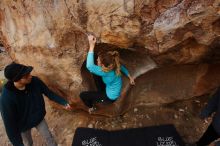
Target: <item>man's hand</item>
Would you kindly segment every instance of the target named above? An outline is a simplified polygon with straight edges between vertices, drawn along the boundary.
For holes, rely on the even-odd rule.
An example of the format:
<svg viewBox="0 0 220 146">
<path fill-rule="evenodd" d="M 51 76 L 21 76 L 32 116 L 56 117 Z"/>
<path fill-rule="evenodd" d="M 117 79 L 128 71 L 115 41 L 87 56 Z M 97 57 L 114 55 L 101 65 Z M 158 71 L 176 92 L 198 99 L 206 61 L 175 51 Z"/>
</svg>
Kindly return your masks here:
<svg viewBox="0 0 220 146">
<path fill-rule="evenodd" d="M 204 123 L 207 124 L 212 120 L 212 117 L 209 117 L 204 119 Z"/>
<path fill-rule="evenodd" d="M 68 104 L 67 104 L 63 107 L 67 110 L 72 110 L 72 107 Z"/>
<path fill-rule="evenodd" d="M 88 38 L 90 49 L 89 47 L 89 51 L 93 51 L 95 46 L 96 40 L 95 36 L 94 36 L 90 34 L 88 34 Z"/>
</svg>

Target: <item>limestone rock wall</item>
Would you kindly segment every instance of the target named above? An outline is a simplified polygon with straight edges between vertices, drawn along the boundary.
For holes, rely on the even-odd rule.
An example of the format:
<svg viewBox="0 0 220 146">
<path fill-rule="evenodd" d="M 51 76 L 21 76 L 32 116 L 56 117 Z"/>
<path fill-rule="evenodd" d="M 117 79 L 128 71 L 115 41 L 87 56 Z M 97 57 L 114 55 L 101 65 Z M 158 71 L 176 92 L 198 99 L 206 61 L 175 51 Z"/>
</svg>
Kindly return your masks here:
<svg viewBox="0 0 220 146">
<path fill-rule="evenodd" d="M 31 1 L 25 0 L 0 0 L 0 41 L 15 61 L 34 66 L 34 74 L 39 76 L 59 94 L 69 98 L 69 100 L 76 100 L 80 91 L 89 89 L 91 80 L 83 81 L 85 78 L 82 73 L 82 65 L 85 60 L 88 47 L 88 43 L 86 35 L 87 32 L 93 32 L 98 39 L 99 49 L 107 50 L 109 45 L 120 51 L 129 51 L 136 55 L 129 57 L 129 53 L 122 55 L 122 59 L 127 67 L 131 70 L 131 74 L 137 77 L 156 67 L 162 67 L 166 65 L 197 63 L 206 63 L 212 61 L 212 56 L 219 46 L 218 43 L 220 39 L 220 4 L 219 0 L 139 0 L 46 0 L 35 0 Z"/>
</svg>

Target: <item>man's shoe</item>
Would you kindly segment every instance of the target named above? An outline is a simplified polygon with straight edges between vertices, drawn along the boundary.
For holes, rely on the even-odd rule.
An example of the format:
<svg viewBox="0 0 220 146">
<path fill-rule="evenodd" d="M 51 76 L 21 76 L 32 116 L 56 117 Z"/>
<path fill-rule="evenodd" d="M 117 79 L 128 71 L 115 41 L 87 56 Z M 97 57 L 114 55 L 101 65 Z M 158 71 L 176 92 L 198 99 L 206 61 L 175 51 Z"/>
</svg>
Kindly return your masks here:
<svg viewBox="0 0 220 146">
<path fill-rule="evenodd" d="M 93 107 L 88 109 L 89 114 L 92 114 L 96 109 L 96 107 Z"/>
</svg>

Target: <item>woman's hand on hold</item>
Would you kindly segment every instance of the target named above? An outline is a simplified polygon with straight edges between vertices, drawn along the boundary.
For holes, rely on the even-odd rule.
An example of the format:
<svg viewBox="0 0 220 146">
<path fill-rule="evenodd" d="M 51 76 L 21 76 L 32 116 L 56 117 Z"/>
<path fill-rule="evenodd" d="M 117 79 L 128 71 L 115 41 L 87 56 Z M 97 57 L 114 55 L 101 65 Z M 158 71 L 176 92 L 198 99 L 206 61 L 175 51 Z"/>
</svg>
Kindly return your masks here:
<svg viewBox="0 0 220 146">
<path fill-rule="evenodd" d="M 135 85 L 135 82 L 133 77 L 129 77 L 130 81 L 130 83 L 131 85 Z"/>
<path fill-rule="evenodd" d="M 96 37 L 90 34 L 89 33 L 88 38 L 90 49 L 88 50 L 93 51 L 95 46 L 96 41 Z"/>
</svg>

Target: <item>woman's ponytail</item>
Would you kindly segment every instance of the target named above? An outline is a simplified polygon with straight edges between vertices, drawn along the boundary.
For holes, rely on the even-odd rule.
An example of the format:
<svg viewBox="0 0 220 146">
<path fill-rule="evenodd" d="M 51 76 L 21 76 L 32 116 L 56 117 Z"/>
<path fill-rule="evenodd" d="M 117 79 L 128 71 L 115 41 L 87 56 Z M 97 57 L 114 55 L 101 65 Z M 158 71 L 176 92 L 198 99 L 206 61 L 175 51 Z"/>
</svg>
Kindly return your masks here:
<svg viewBox="0 0 220 146">
<path fill-rule="evenodd" d="M 106 53 L 100 53 L 99 56 L 101 63 L 103 64 L 102 69 L 104 72 L 108 72 L 112 70 L 115 70 L 117 76 L 118 74 L 118 76 L 121 75 L 120 67 L 121 69 L 119 54 L 117 51 L 110 51 Z"/>
<path fill-rule="evenodd" d="M 117 75 L 121 75 L 121 72 L 120 69 L 121 71 L 120 67 L 121 69 L 120 60 L 119 53 L 117 51 L 114 51 L 110 52 L 114 59 L 115 69 Z"/>
</svg>

